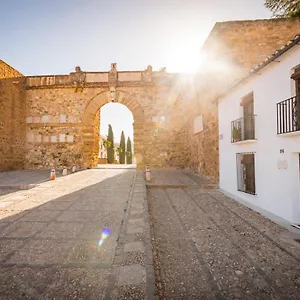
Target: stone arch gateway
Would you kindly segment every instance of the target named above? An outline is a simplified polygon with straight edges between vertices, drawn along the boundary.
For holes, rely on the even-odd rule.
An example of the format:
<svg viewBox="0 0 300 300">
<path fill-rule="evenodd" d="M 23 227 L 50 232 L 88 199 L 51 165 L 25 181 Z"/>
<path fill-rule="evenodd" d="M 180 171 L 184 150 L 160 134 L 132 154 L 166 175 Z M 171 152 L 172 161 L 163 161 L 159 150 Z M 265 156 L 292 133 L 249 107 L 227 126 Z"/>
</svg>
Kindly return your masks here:
<svg viewBox="0 0 300 300">
<path fill-rule="evenodd" d="M 11 83 L 14 89 L 19 89 L 21 100 L 26 106 L 26 137 L 24 143 L 24 168 L 33 168 L 70 167 L 74 164 L 81 168 L 91 168 L 97 165 L 100 116 L 100 108 L 107 103 L 116 102 L 123 104 L 131 111 L 134 121 L 134 147 L 138 168 L 143 168 L 146 164 L 152 167 L 184 166 L 187 158 L 186 151 L 186 130 L 184 125 L 187 120 L 184 107 L 180 106 L 178 99 L 182 99 L 182 91 L 178 88 L 177 75 L 168 73 L 164 70 L 153 73 L 151 66 L 143 71 L 124 71 L 118 72 L 114 63 L 109 72 L 84 72 L 77 66 L 76 71 L 68 75 L 32 76 L 26 77 L 18 82 Z"/>
<path fill-rule="evenodd" d="M 85 162 L 94 167 L 97 165 L 98 149 L 97 147 L 98 143 L 98 134 L 99 130 L 95 132 L 95 128 L 100 128 L 97 125 L 98 119 L 100 122 L 99 115 L 99 111 L 101 107 L 108 103 L 115 102 L 125 105 L 131 112 L 133 116 L 134 122 L 134 142 L 136 139 L 135 148 L 135 154 L 138 166 L 143 163 L 143 148 L 140 146 L 143 142 L 144 122 L 145 118 L 144 111 L 138 99 L 139 95 L 135 93 L 125 92 L 121 90 L 117 92 L 117 97 L 116 101 L 112 101 L 110 97 L 110 91 L 105 91 L 101 92 L 92 98 L 87 104 L 85 108 L 83 122 L 87 129 L 91 129 L 83 135 L 84 144 Z"/>
</svg>

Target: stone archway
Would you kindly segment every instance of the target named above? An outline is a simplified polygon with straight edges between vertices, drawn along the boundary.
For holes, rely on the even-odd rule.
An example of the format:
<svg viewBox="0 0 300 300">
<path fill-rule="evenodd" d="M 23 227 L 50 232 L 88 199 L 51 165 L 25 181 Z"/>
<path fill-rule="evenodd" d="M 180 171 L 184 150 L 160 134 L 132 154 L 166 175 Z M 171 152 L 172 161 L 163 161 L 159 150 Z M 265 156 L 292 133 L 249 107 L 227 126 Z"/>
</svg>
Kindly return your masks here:
<svg viewBox="0 0 300 300">
<path fill-rule="evenodd" d="M 102 91 L 90 99 L 87 104 L 84 111 L 82 131 L 83 153 L 83 159 L 87 167 L 96 167 L 98 162 L 99 132 L 100 110 L 103 105 L 113 102 L 119 103 L 125 105 L 132 113 L 134 121 L 133 127 L 134 137 L 134 145 L 137 167 L 142 167 L 144 154 L 143 151 L 143 142 L 144 122 L 145 116 L 144 111 L 139 101 L 139 97 L 137 93 L 133 93 L 120 90 L 116 90 L 111 88 L 110 91 Z"/>
<path fill-rule="evenodd" d="M 138 167 L 142 168 L 146 164 L 152 167 L 162 167 L 169 166 L 171 160 L 173 166 L 183 166 L 187 158 L 186 130 L 182 127 L 185 123 L 186 103 L 177 101 L 180 88 L 178 84 L 177 77 L 164 71 L 152 72 L 150 67 L 143 71 L 125 71 L 117 72 L 115 64 L 113 64 L 110 72 L 76 72 L 69 75 L 55 76 L 36 76 L 26 78 L 26 88 L 25 92 L 27 104 L 26 109 L 26 166 L 31 168 L 70 167 L 75 164 L 80 169 L 96 167 L 97 163 L 99 142 L 100 108 L 107 103 L 116 102 L 123 104 L 131 111 L 134 121 L 134 148 Z"/>
</svg>

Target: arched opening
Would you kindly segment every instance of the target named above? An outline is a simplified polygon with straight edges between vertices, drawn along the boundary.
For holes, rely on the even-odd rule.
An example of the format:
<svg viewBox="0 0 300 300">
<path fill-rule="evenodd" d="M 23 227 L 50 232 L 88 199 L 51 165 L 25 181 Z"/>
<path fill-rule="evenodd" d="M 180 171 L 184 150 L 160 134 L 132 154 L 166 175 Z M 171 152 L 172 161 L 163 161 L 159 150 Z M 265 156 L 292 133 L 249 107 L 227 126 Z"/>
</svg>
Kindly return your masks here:
<svg viewBox="0 0 300 300">
<path fill-rule="evenodd" d="M 135 91 L 134 93 L 122 91 L 117 89 L 115 93 L 114 99 L 112 99 L 110 90 L 103 91 L 99 93 L 90 100 L 86 106 L 85 109 L 83 121 L 84 126 L 82 128 L 83 131 L 82 136 L 83 158 L 86 167 L 98 167 L 100 132 L 100 118 L 101 108 L 105 109 L 105 104 L 122 104 L 131 112 L 133 119 L 132 125 L 133 123 L 132 136 L 132 140 L 134 143 L 134 156 L 137 167 L 143 167 L 143 162 L 144 154 L 143 147 L 145 115 L 139 100 L 139 96 Z M 117 135 L 116 139 L 120 139 Z"/>
<path fill-rule="evenodd" d="M 125 105 L 116 102 L 103 105 L 100 109 L 100 128 L 99 145 L 98 166 L 105 164 L 135 165 L 133 125 L 134 121 L 132 113 Z"/>
</svg>

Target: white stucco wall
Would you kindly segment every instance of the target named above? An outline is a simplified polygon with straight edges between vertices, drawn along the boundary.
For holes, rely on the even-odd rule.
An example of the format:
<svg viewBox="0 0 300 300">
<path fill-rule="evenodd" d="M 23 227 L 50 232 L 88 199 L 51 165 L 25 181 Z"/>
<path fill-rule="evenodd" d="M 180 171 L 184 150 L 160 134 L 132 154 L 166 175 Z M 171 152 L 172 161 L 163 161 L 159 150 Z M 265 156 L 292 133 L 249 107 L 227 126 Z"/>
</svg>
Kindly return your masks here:
<svg viewBox="0 0 300 300">
<path fill-rule="evenodd" d="M 253 205 L 268 211 L 289 221 L 300 223 L 300 173 L 299 168 L 300 134 L 287 136 L 277 135 L 276 103 L 289 98 L 295 96 L 294 81 L 290 78 L 294 68 L 300 64 L 300 45 L 294 47 L 264 68 L 258 73 L 253 75 L 247 82 L 242 84 L 219 100 L 219 134 L 224 136 L 219 142 L 220 158 L 220 188 Z M 242 98 L 252 91 L 254 96 L 254 104 L 256 139 L 255 143 L 231 144 L 231 122 L 243 116 L 240 104 Z M 236 153 L 255 152 L 256 196 L 237 191 L 237 180 Z M 278 161 L 287 161 L 288 169 L 278 169 Z M 284 149 L 284 153 L 280 153 L 280 149 Z"/>
</svg>

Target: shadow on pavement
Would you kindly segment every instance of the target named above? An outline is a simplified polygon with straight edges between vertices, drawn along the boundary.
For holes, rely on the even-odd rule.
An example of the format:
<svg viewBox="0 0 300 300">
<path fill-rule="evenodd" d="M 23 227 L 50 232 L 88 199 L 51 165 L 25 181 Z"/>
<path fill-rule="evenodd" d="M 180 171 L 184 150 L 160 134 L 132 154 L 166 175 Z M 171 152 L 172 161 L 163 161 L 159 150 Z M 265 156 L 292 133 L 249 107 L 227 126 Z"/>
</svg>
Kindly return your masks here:
<svg viewBox="0 0 300 300">
<path fill-rule="evenodd" d="M 112 265 L 120 229 L 124 216 L 135 172 L 129 170 L 122 173 L 55 199 L 50 199 L 54 192 L 51 188 L 36 191 L 41 195 L 27 197 L 27 200 L 18 201 L 2 210 L 0 224 L 1 231 L 0 238 L 0 299 L 22 299 L 26 298 L 35 299 L 72 299 L 76 298 L 87 299 L 103 299 L 109 280 L 109 272 Z M 103 228 L 110 228 L 111 234 L 99 248 L 99 243 Z M 35 183 L 43 177 L 33 176 L 27 183 Z M 27 209 L 26 203 L 32 207 Z M 5 218 L 5 214 L 11 215 Z"/>
<path fill-rule="evenodd" d="M 49 181 L 50 175 L 50 170 L 17 170 L 15 171 L 0 172 L 0 196 L 15 192 L 19 190 L 25 190 L 30 189 L 43 182 Z M 62 176 L 62 170 L 56 170 L 56 176 L 57 178 Z"/>
</svg>

